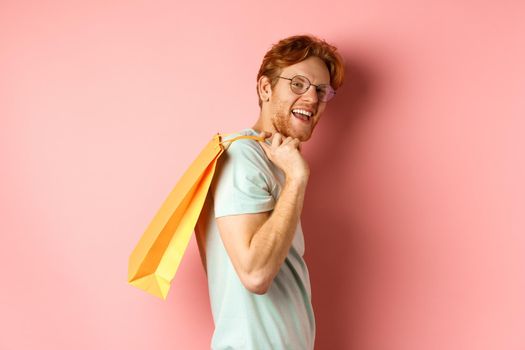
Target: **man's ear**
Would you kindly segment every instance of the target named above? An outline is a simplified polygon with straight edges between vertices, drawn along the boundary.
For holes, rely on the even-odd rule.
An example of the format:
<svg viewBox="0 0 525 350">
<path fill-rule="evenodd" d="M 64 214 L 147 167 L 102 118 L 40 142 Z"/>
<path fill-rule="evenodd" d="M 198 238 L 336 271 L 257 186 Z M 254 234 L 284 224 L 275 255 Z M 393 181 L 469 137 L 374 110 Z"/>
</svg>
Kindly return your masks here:
<svg viewBox="0 0 525 350">
<path fill-rule="evenodd" d="M 268 77 L 263 75 L 259 79 L 257 83 L 258 91 L 260 99 L 264 102 L 268 102 L 270 98 L 272 93 L 272 88 L 270 80 Z"/>
</svg>

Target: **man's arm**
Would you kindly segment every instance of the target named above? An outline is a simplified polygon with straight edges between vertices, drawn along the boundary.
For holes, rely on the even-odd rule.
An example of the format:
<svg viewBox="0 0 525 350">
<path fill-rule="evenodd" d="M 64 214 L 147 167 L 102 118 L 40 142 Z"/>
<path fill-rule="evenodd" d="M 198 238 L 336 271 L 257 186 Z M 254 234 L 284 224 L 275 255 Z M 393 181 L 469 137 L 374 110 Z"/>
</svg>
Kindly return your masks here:
<svg viewBox="0 0 525 350">
<path fill-rule="evenodd" d="M 216 218 L 217 224 L 224 246 L 241 281 L 246 288 L 257 295 L 266 293 L 285 259 L 291 246 L 302 209 L 307 181 L 303 179 L 296 180 L 288 177 L 272 212 L 228 216 Z"/>
<path fill-rule="evenodd" d="M 276 133 L 273 138 L 271 147 L 260 141 L 261 146 L 270 160 L 284 172 L 286 177 L 285 184 L 272 212 L 226 216 L 217 218 L 217 224 L 224 246 L 241 281 L 246 288 L 254 293 L 261 294 L 266 293 L 285 259 L 291 246 L 303 206 L 305 191 L 309 175 L 308 165 L 300 153 L 300 140 L 289 137 L 283 140 L 281 135 Z M 260 134 L 267 137 L 264 132 Z"/>
</svg>

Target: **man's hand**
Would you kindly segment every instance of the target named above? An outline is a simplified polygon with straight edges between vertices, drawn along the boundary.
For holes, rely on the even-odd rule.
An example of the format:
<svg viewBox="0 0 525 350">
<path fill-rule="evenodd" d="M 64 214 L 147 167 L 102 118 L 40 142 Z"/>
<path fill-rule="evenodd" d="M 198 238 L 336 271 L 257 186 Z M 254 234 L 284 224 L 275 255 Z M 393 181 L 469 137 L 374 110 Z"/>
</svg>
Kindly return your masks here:
<svg viewBox="0 0 525 350">
<path fill-rule="evenodd" d="M 308 179 L 310 171 L 308 164 L 302 156 L 300 152 L 301 143 L 299 139 L 290 137 L 286 137 L 283 141 L 283 136 L 279 133 L 274 133 L 271 146 L 269 146 L 263 141 L 259 141 L 259 142 L 267 156 L 271 161 L 285 173 L 287 179 L 294 180 L 298 180 L 305 183 Z M 266 138 L 268 138 L 271 134 L 263 131 L 259 136 Z"/>
</svg>

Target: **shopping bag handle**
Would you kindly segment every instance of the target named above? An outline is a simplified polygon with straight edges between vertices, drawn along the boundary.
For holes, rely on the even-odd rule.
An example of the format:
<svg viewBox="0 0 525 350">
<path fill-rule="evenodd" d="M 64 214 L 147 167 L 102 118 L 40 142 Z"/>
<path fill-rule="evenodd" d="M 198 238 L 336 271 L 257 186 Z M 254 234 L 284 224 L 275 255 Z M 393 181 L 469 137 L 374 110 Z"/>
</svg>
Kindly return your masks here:
<svg viewBox="0 0 525 350">
<path fill-rule="evenodd" d="M 252 139 L 258 141 L 263 141 L 266 139 L 265 138 L 258 136 L 248 135 L 238 136 L 228 140 L 222 140 L 222 137 L 223 135 L 218 134 L 221 140 L 219 143 L 222 144 L 225 148 L 226 150 L 230 145 L 230 144 L 239 139 Z M 227 143 L 229 144 L 225 145 L 223 144 Z"/>
</svg>

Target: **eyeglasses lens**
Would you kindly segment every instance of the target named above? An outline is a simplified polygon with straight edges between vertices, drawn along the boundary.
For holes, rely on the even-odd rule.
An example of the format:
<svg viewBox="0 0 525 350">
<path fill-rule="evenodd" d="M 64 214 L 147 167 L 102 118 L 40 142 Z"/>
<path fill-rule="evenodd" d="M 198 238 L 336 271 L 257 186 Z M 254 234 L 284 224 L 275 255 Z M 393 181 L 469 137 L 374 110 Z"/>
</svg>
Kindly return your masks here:
<svg viewBox="0 0 525 350">
<path fill-rule="evenodd" d="M 292 78 L 291 83 L 291 88 L 294 93 L 300 94 L 304 94 L 309 88 L 311 84 L 309 80 L 305 77 L 299 75 Z M 335 94 L 333 88 L 329 85 L 324 85 L 324 84 L 317 87 L 316 90 L 319 100 L 326 102 L 330 100 Z"/>
<path fill-rule="evenodd" d="M 298 94 L 302 94 L 306 92 L 310 86 L 310 81 L 304 77 L 300 76 L 295 76 L 291 81 L 291 87 L 294 92 Z"/>
</svg>

